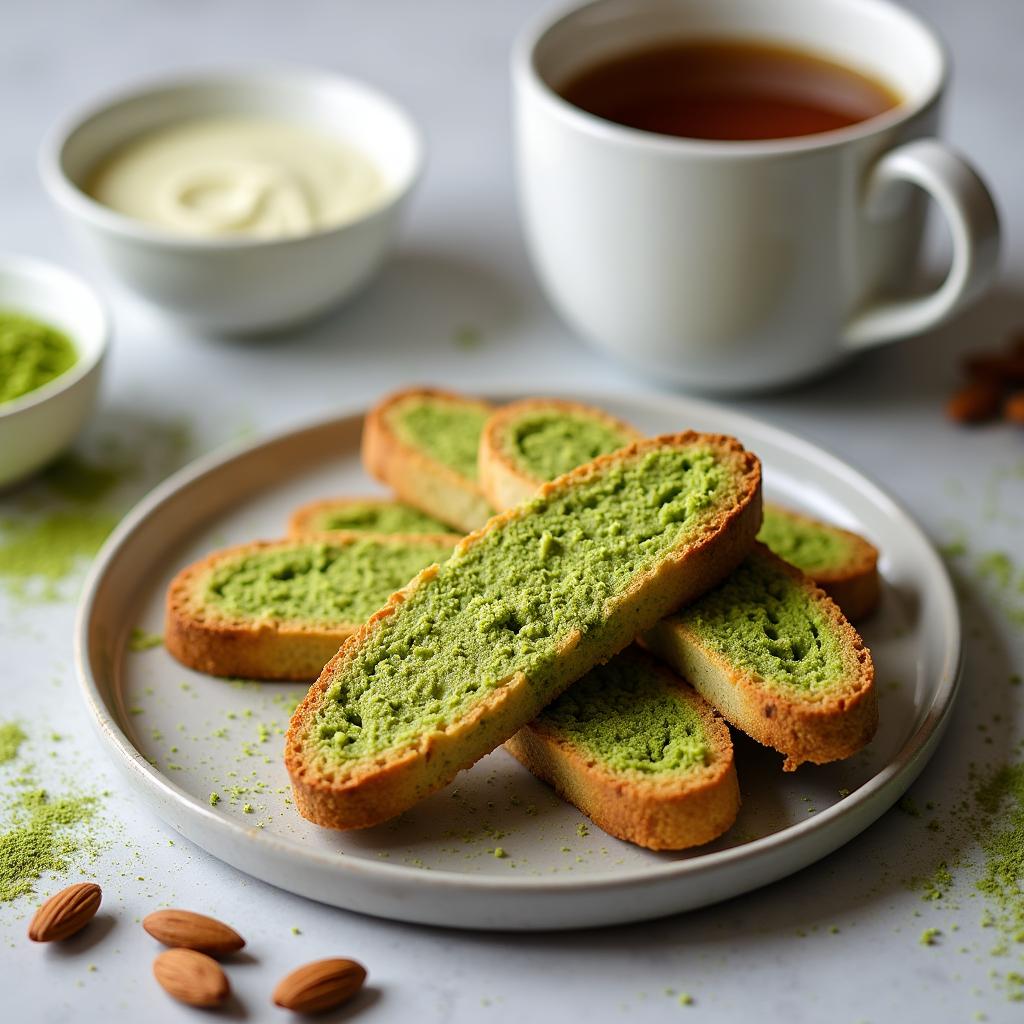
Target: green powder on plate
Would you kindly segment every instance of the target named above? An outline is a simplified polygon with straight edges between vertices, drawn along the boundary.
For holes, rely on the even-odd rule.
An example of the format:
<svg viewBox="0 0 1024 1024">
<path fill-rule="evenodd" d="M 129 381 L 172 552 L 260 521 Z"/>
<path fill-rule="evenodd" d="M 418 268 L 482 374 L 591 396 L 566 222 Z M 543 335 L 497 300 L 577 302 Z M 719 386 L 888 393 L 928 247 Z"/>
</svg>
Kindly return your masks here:
<svg viewBox="0 0 1024 1024">
<path fill-rule="evenodd" d="M 131 632 L 128 642 L 128 649 L 132 652 L 143 652 L 160 646 L 164 643 L 162 634 L 150 633 L 138 627 L 134 627 Z"/>
</svg>

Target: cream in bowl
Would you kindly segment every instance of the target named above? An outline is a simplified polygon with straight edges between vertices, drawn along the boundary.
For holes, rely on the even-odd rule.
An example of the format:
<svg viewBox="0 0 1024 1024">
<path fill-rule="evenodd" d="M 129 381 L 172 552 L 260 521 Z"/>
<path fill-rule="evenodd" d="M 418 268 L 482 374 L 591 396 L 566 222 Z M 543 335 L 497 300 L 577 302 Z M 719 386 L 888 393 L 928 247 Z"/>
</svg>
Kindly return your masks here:
<svg viewBox="0 0 1024 1024">
<path fill-rule="evenodd" d="M 48 191 L 114 276 L 136 293 L 191 328 L 204 333 L 254 333 L 290 327 L 321 314 L 351 296 L 373 276 L 394 243 L 405 203 L 422 167 L 422 147 L 416 126 L 394 102 L 366 85 L 332 73 L 292 70 L 211 75 L 165 82 L 134 90 L 75 116 L 53 134 L 41 153 L 41 172 Z"/>
<path fill-rule="evenodd" d="M 55 266 L 17 255 L 0 255 L 0 488 L 14 484 L 46 465 L 72 443 L 94 409 L 109 335 L 109 318 L 94 292 L 77 277 Z"/>
<path fill-rule="evenodd" d="M 195 237 L 276 239 L 296 237 L 345 225 L 382 205 L 388 195 L 388 182 L 373 161 L 357 147 L 302 125 L 266 118 L 234 116 L 190 119 L 150 131 L 118 147 L 98 165 L 86 183 L 85 192 L 110 209 L 169 231 Z"/>
</svg>

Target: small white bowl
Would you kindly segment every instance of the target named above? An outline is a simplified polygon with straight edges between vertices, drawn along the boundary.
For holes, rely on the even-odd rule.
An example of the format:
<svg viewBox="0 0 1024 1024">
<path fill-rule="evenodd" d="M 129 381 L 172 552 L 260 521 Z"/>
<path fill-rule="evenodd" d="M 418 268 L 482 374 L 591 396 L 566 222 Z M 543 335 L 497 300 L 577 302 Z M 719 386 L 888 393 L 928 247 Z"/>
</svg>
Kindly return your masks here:
<svg viewBox="0 0 1024 1024">
<path fill-rule="evenodd" d="M 128 92 L 74 115 L 45 142 L 40 159 L 41 176 L 49 194 L 119 279 L 175 319 L 202 333 L 241 334 L 278 330 L 315 317 L 350 296 L 373 276 L 394 242 L 402 210 L 421 169 L 423 149 L 418 129 L 393 101 L 362 83 L 328 72 L 285 70 L 215 74 L 162 81 Z M 168 232 L 117 212 L 93 200 L 83 189 L 84 181 L 100 159 L 120 145 L 146 131 L 189 118 L 223 115 L 259 116 L 301 124 L 349 142 L 373 160 L 387 181 L 388 198 L 361 218 L 330 229 L 284 240 L 192 238 Z"/>
<path fill-rule="evenodd" d="M 74 344 L 79 358 L 71 368 L 46 384 L 14 400 L 0 403 L 0 488 L 10 485 L 37 471 L 62 452 L 75 439 L 95 405 L 110 330 L 108 316 L 96 293 L 76 276 L 54 265 L 15 255 L 0 255 L 0 310 L 22 313 L 63 331 Z"/>
</svg>

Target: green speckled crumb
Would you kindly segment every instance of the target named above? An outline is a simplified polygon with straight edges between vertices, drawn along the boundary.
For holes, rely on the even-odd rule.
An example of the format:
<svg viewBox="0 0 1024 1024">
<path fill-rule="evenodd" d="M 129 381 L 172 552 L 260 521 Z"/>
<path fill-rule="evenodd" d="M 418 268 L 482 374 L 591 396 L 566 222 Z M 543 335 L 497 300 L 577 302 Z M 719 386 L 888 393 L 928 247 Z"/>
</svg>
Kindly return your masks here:
<svg viewBox="0 0 1024 1024">
<path fill-rule="evenodd" d="M 309 529 L 314 532 L 335 531 L 363 532 L 378 534 L 445 534 L 451 532 L 449 527 L 417 509 L 397 501 L 348 501 L 335 506 L 327 506 L 309 520 Z"/>
<path fill-rule="evenodd" d="M 525 511 L 442 564 L 436 576 L 409 596 L 396 613 L 374 630 L 340 668 L 314 715 L 321 752 L 333 760 L 356 759 L 402 745 L 423 731 L 453 720 L 518 670 L 526 674 L 536 686 L 544 687 L 548 674 L 558 672 L 560 647 L 567 637 L 599 627 L 608 602 L 721 506 L 736 499 L 732 477 L 711 450 L 656 449 L 614 467 L 573 489 L 534 499 Z M 615 501 L 616 516 L 607 516 L 608 501 Z"/>
<path fill-rule="evenodd" d="M 773 684 L 810 692 L 828 688 L 843 677 L 845 670 L 843 651 L 835 628 L 811 593 L 769 557 L 755 555 L 748 558 L 721 586 L 688 607 L 675 619 L 693 631 L 708 649 L 721 653 L 728 662 Z"/>
<path fill-rule="evenodd" d="M 226 616 L 238 619 L 266 619 L 308 622 L 326 626 L 362 622 L 384 605 L 390 595 L 410 581 L 421 569 L 450 555 L 451 546 L 422 540 L 393 543 L 367 536 L 343 545 L 324 542 L 311 543 L 299 540 L 269 550 L 252 552 L 222 561 L 209 576 L 203 591 L 204 602 Z"/>
<path fill-rule="evenodd" d="M 788 514 L 785 510 L 766 503 L 764 510 L 764 520 L 758 539 L 784 560 L 812 576 L 819 572 L 841 566 L 849 560 L 855 549 L 853 540 L 837 529 Z"/>
<path fill-rule="evenodd" d="M 535 722 L 542 731 L 553 730 L 559 737 L 582 749 L 605 768 L 616 773 L 634 773 L 647 776 L 671 773 L 686 774 L 705 764 L 708 748 L 702 720 L 680 688 L 666 685 L 666 673 L 656 669 L 641 655 L 627 651 L 589 673 L 544 710 Z"/>
<path fill-rule="evenodd" d="M 434 399 L 427 396 L 417 396 L 412 400 L 396 405 L 392 413 L 391 420 L 396 433 L 406 444 L 422 450 L 434 459 L 465 477 L 473 480 L 477 479 L 477 455 L 480 436 L 490 411 L 471 404 Z"/>
<path fill-rule="evenodd" d="M 926 928 L 921 934 L 919 941 L 920 944 L 926 946 L 933 946 L 938 944 L 938 940 L 942 933 L 938 928 Z"/>
<path fill-rule="evenodd" d="M 602 420 L 554 409 L 539 409 L 523 415 L 510 425 L 507 437 L 508 453 L 526 475 L 538 480 L 551 480 L 601 456 L 615 451 L 632 441 L 632 435 L 616 428 Z"/>
</svg>

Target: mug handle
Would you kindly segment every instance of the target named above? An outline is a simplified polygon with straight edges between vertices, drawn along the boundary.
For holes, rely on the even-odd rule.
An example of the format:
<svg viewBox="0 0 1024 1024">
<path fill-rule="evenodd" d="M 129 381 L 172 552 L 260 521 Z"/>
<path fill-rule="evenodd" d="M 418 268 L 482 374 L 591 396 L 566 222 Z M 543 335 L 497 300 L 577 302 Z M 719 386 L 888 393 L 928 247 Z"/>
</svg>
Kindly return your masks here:
<svg viewBox="0 0 1024 1024">
<path fill-rule="evenodd" d="M 879 301 L 856 313 L 845 327 L 844 342 L 848 349 L 862 349 L 924 331 L 938 325 L 982 293 L 996 277 L 1000 243 L 999 222 L 993 199 L 982 179 L 964 158 L 936 139 L 920 139 L 888 151 L 869 171 L 864 198 L 865 213 L 869 218 L 883 212 L 890 188 L 898 183 L 910 183 L 923 189 L 937 204 L 948 222 L 952 238 L 952 260 L 946 279 L 933 293 L 912 299 Z"/>
</svg>

